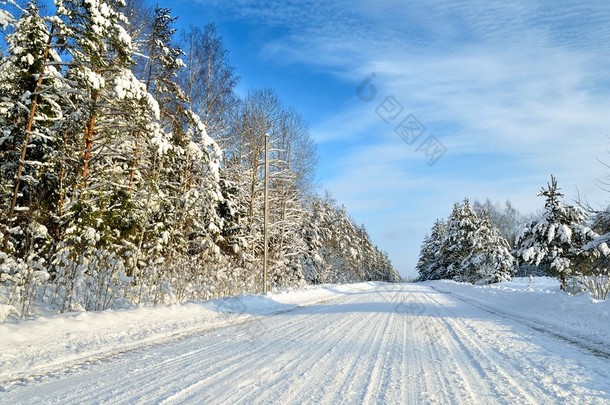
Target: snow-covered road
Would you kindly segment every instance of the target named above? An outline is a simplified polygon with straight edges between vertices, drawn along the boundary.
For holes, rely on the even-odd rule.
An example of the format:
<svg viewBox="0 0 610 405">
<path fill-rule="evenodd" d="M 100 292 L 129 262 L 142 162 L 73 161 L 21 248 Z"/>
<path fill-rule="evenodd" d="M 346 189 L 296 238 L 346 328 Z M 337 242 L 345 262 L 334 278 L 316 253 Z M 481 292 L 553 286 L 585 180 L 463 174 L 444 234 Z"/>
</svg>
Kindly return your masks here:
<svg viewBox="0 0 610 405">
<path fill-rule="evenodd" d="M 277 314 L 258 317 L 246 322 L 187 335 L 170 341 L 141 347 L 88 364 L 80 364 L 57 373 L 40 375 L 6 387 L 0 394 L 0 404 L 59 403 L 160 403 L 164 404 L 239 403 L 440 403 L 486 404 L 499 403 L 610 403 L 610 360 L 539 330 L 535 330 L 513 318 L 507 318 L 421 284 L 385 284 L 374 290 L 355 291 L 327 301 Z"/>
</svg>

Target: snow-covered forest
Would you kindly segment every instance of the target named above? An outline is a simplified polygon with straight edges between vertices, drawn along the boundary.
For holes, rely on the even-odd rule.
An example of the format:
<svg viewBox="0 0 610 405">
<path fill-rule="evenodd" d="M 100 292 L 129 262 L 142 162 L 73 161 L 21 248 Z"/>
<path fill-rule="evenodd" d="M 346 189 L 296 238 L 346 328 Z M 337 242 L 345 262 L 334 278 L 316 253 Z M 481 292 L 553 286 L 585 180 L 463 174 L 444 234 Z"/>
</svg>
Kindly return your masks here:
<svg viewBox="0 0 610 405">
<path fill-rule="evenodd" d="M 0 305 L 23 318 L 45 309 L 54 311 L 89 310 L 205 299 L 261 290 L 262 284 L 264 136 L 270 135 L 269 254 L 270 287 L 288 287 L 308 283 L 343 282 L 399 279 L 386 254 L 373 245 L 364 227 L 357 225 L 331 197 L 318 197 L 315 183 L 316 151 L 302 115 L 282 102 L 272 89 L 253 90 L 241 99 L 234 91 L 239 78 L 229 62 L 228 53 L 213 24 L 177 33 L 170 8 L 151 8 L 142 1 L 104 0 L 55 0 L 55 7 L 39 8 L 36 2 L 0 1 L 0 22 L 3 34 L 0 75 Z"/>
<path fill-rule="evenodd" d="M 483 204 L 477 201 L 472 205 L 468 199 L 456 204 L 447 220 L 437 220 L 423 242 L 417 267 L 421 280 L 431 280 L 448 279 L 473 283 L 492 283 L 506 281 L 516 274 L 521 276 L 546 275 L 559 278 L 561 289 L 567 292 L 588 292 L 595 299 L 606 299 L 610 291 L 609 250 L 607 243 L 610 238 L 610 208 L 599 211 L 587 204 L 565 205 L 556 177 L 551 176 L 551 180 L 537 195 L 545 199 L 544 211 L 526 218 L 520 215 L 508 201 L 505 208 L 487 201 Z"/>
</svg>

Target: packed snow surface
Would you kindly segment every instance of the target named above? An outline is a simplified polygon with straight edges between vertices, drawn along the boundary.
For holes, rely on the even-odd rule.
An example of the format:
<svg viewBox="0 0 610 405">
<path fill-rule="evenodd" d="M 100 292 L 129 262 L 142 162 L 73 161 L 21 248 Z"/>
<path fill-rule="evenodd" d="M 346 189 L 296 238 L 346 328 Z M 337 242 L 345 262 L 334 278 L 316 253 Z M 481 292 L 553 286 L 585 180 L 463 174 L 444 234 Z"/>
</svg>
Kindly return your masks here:
<svg viewBox="0 0 610 405">
<path fill-rule="evenodd" d="M 585 297 L 570 297 L 559 291 L 556 281 L 548 279 L 520 279 L 491 286 L 474 286 L 449 282 L 431 282 L 416 284 L 368 283 L 319 287 L 264 296 L 248 296 L 183 305 L 96 313 L 77 313 L 0 325 L 0 404 L 59 403 L 160 403 L 165 404 L 198 403 L 486 403 L 610 403 L 610 302 L 593 302 Z"/>
</svg>

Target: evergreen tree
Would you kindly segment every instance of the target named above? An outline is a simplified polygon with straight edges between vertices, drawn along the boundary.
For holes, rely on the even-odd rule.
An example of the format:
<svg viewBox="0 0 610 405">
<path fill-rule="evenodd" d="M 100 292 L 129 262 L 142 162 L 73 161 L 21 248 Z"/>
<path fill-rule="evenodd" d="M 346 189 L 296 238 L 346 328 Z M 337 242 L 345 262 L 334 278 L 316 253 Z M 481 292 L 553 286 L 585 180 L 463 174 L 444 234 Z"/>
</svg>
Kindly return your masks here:
<svg viewBox="0 0 610 405">
<path fill-rule="evenodd" d="M 59 73 L 55 66 L 60 60 L 54 49 L 54 27 L 47 18 L 41 17 L 35 2 L 31 0 L 14 26 L 14 30 L 6 39 L 8 50 L 0 66 L 0 241 L 0 278 L 11 284 L 11 300 L 20 304 L 21 313 L 27 314 L 37 286 L 49 277 L 45 262 L 52 244 L 55 225 L 52 215 L 47 214 L 55 209 L 57 182 L 58 138 L 53 126 L 63 118 L 61 102 L 58 98 Z"/>
<path fill-rule="evenodd" d="M 434 280 L 441 279 L 443 275 L 443 267 L 444 261 L 442 256 L 443 252 L 447 229 L 446 223 L 442 220 L 437 220 L 433 226 L 430 235 L 426 236 L 422 245 L 419 258 L 416 269 L 418 270 L 420 280 Z"/>
<path fill-rule="evenodd" d="M 400 281 L 400 277 L 389 260 L 386 254 L 375 247 L 371 242 L 364 228 L 356 225 L 347 215 L 344 207 L 337 207 L 335 202 L 327 195 L 325 199 L 314 198 L 308 215 L 303 224 L 307 248 L 301 257 L 304 276 L 307 282 L 316 284 L 321 283 L 332 283 L 370 281 L 387 281 L 396 282 Z"/>
<path fill-rule="evenodd" d="M 463 204 L 455 204 L 447 222 L 447 236 L 443 245 L 441 267 L 441 278 L 454 279 L 460 278 L 462 271 L 462 263 L 470 254 L 475 243 L 474 237 L 477 229 L 478 218 L 471 206 L 468 199 L 464 199 Z"/>
<path fill-rule="evenodd" d="M 493 283 L 511 280 L 510 279 L 514 270 L 515 261 L 510 251 L 510 246 L 506 239 L 500 235 L 499 230 L 493 226 L 485 211 L 482 216 L 478 221 L 477 226 L 473 239 L 473 243 L 471 251 L 467 257 L 463 260 L 460 273 L 458 280 L 474 283 Z"/>
<path fill-rule="evenodd" d="M 484 210 L 480 218 L 470 205 L 469 200 L 465 199 L 462 204 L 455 204 L 451 214 L 446 223 L 442 221 L 436 221 L 429 236 L 423 241 L 417 268 L 420 280 L 452 279 L 458 281 L 474 283 L 491 283 L 509 280 L 514 269 L 514 259 L 510 252 L 510 247 L 506 239 L 501 236 L 499 230 L 492 225 L 488 215 Z"/>
<path fill-rule="evenodd" d="M 302 235 L 303 233 L 307 248 L 301 255 L 301 259 L 304 277 L 309 283 L 318 284 L 325 282 L 328 277 L 329 268 L 324 258 L 323 249 L 327 241 L 330 240 L 330 230 L 325 226 L 329 223 L 327 205 L 320 199 L 314 198 L 308 210 L 308 215 L 304 218 Z"/>
<path fill-rule="evenodd" d="M 568 277 L 578 273 L 577 266 L 580 260 L 586 259 L 586 254 L 582 252 L 581 248 L 594 239 L 596 235 L 586 224 L 586 214 L 580 207 L 564 205 L 561 201 L 563 195 L 558 188 L 556 178 L 551 175 L 551 181 L 546 188 L 542 188 L 538 195 L 545 198 L 545 210 L 542 218 L 525 226 L 519 236 L 517 241 L 519 258 L 527 263 L 532 263 L 536 265 L 547 264 L 560 281 L 561 288 L 565 290 Z"/>
<path fill-rule="evenodd" d="M 53 207 L 44 204 L 52 199 L 39 197 L 53 194 L 55 184 L 48 184 L 54 176 L 50 162 L 56 157 L 57 139 L 53 129 L 53 123 L 62 117 L 62 110 L 55 96 L 58 72 L 50 63 L 58 62 L 58 57 L 52 48 L 53 29 L 46 19 L 40 17 L 35 2 L 30 2 L 15 26 L 15 31 L 7 37 L 8 54 L 0 67 L 0 123 L 2 127 L 2 136 L 0 140 L 0 205 L 3 214 L 2 223 L 27 227 L 27 223 L 38 210 L 44 211 Z M 36 207 L 39 203 L 44 206 Z"/>
<path fill-rule="evenodd" d="M 72 107 L 67 111 L 67 117 L 60 130 L 64 135 L 63 153 L 70 159 L 62 178 L 69 182 L 62 190 L 60 213 L 64 231 L 54 262 L 63 296 L 62 309 L 68 309 L 88 292 L 87 283 L 98 285 L 100 291 L 105 289 L 100 280 L 118 280 L 123 269 L 123 258 L 133 255 L 133 242 L 143 224 L 142 197 L 136 192 L 134 182 L 140 176 L 132 166 L 135 153 L 145 143 L 161 151 L 165 150 L 167 143 L 156 122 L 158 115 L 158 104 L 146 90 L 145 84 L 136 79 L 131 70 L 133 50 L 131 40 L 124 27 L 128 23 L 120 11 L 122 1 L 107 1 L 85 2 L 69 0 L 57 0 L 57 16 L 63 23 L 61 34 L 65 41 L 65 50 L 70 56 L 64 80 L 70 85 L 69 99 Z M 100 269 L 94 264 L 103 261 L 117 264 L 107 269 Z M 145 189 L 144 184 L 139 184 L 140 190 Z"/>
</svg>

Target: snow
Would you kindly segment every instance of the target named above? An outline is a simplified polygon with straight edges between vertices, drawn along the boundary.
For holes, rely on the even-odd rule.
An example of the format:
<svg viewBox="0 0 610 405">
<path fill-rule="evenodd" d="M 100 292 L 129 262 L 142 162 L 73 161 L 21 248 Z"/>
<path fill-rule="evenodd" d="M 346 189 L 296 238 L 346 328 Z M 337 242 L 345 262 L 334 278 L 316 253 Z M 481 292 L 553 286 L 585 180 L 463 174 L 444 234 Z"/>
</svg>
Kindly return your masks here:
<svg viewBox="0 0 610 405">
<path fill-rule="evenodd" d="M 35 63 L 35 59 L 32 55 L 28 53 L 28 54 L 22 57 L 22 61 L 27 63 L 30 66 L 34 64 Z"/>
<path fill-rule="evenodd" d="M 559 291 L 555 279 L 518 279 L 489 287 L 440 281 L 412 284 L 363 283 L 352 285 L 329 285 L 261 296 L 244 296 L 184 305 L 95 313 L 75 313 L 0 326 L 0 403 L 165 403 L 486 403 L 610 403 L 610 321 L 610 302 L 593 302 L 585 297 L 570 297 Z"/>
<path fill-rule="evenodd" d="M 271 293 L 266 296 L 253 295 L 213 300 L 208 302 L 156 307 L 145 307 L 128 310 L 109 310 L 101 312 L 77 312 L 49 317 L 40 317 L 30 321 L 0 324 L 0 383 L 24 377 L 33 373 L 42 373 L 61 365 L 102 357 L 146 344 L 150 344 L 194 332 L 250 320 L 254 317 L 292 309 L 300 305 L 307 305 L 352 291 L 375 288 L 373 283 L 336 287 L 310 288 L 294 292 Z M 13 307 L 5 305 L 0 310 L 6 316 L 15 311 Z M 46 342 L 41 348 L 40 342 Z"/>
<path fill-rule="evenodd" d="M 18 312 L 16 308 L 13 306 L 4 304 L 0 304 L 0 322 L 4 321 L 6 318 L 12 315 L 18 316 Z M 0 278 L 7 278 L 6 273 L 4 273 Z M 0 259 L 2 258 L 0 255 Z"/>
<path fill-rule="evenodd" d="M 153 131 L 153 135 L 151 139 L 151 143 L 156 146 L 158 155 L 163 155 L 172 149 L 172 145 L 169 140 L 169 134 L 164 132 L 157 126 Z"/>
<path fill-rule="evenodd" d="M 187 146 L 187 152 L 190 158 L 194 160 L 198 160 L 203 159 L 204 155 L 204 154 L 200 147 L 195 142 L 191 141 L 190 141 Z"/>
<path fill-rule="evenodd" d="M 12 16 L 8 11 L 0 9 L 0 26 L 4 29 L 11 24 L 14 20 Z M 4 3 L 0 3 L 1 6 Z"/>
<path fill-rule="evenodd" d="M 90 69 L 84 68 L 83 69 L 83 74 L 85 77 L 85 79 L 90 87 L 95 90 L 99 90 L 103 88 L 105 85 L 105 79 L 102 75 L 92 71 Z"/>
<path fill-rule="evenodd" d="M 533 277 L 531 282 L 526 278 L 514 278 L 512 281 L 482 286 L 475 286 L 447 281 L 428 283 L 437 289 L 457 296 L 500 313 L 537 325 L 543 325 L 556 333 L 581 341 L 610 353 L 610 300 L 604 301 L 597 301 L 592 299 L 586 294 L 571 296 L 560 290 L 559 282 L 555 278 L 541 277 Z"/>
</svg>

